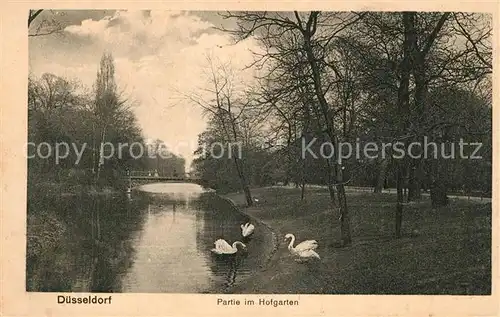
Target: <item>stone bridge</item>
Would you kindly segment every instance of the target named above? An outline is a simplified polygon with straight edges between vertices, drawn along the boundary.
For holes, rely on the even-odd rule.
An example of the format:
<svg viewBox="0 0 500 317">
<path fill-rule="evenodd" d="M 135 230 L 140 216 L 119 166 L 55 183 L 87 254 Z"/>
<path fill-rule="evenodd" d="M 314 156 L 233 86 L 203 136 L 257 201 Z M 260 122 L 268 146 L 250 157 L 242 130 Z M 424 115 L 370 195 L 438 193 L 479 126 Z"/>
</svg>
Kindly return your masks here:
<svg viewBox="0 0 500 317">
<path fill-rule="evenodd" d="M 137 172 L 133 171 L 128 173 L 124 177 L 128 182 L 128 189 L 130 190 L 134 187 L 152 183 L 195 183 L 193 184 L 203 185 L 203 181 L 199 178 L 189 176 L 189 174 L 182 176 L 162 176 L 157 173 L 154 174 L 146 172 Z"/>
</svg>

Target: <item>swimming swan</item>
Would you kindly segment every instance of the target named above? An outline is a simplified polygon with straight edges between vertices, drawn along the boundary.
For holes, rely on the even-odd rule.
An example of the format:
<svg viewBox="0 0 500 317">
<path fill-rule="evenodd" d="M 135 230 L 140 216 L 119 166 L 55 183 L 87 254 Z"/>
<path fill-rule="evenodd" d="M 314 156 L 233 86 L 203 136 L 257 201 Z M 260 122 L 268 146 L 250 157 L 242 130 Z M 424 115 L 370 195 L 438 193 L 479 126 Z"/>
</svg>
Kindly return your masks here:
<svg viewBox="0 0 500 317">
<path fill-rule="evenodd" d="M 244 224 L 246 225 L 241 225 L 242 235 L 243 237 L 247 237 L 251 235 L 254 231 L 255 230 L 255 226 L 249 223 Z"/>
<path fill-rule="evenodd" d="M 246 245 L 239 241 L 235 241 L 232 246 L 226 241 L 222 239 L 218 239 L 214 244 L 215 246 L 216 247 L 210 250 L 215 253 L 220 255 L 223 254 L 235 254 L 238 250 L 237 246 L 240 246 L 244 248 L 242 249 L 246 249 Z"/>
<path fill-rule="evenodd" d="M 294 255 L 298 256 L 302 258 L 315 258 L 320 259 L 320 256 L 314 251 L 318 246 L 318 244 L 316 240 L 307 240 L 300 243 L 294 247 L 293 246 L 293 245 L 295 241 L 295 236 L 292 234 L 286 234 L 285 239 L 286 240 L 290 239 L 291 237 L 291 240 L 288 246 L 288 250 Z"/>
</svg>

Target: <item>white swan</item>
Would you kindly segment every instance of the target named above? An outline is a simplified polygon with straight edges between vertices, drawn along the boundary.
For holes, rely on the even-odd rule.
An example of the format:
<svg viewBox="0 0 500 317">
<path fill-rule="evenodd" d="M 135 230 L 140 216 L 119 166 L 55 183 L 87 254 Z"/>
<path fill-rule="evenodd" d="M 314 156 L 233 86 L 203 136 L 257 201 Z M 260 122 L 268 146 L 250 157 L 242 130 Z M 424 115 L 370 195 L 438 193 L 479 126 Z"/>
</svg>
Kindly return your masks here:
<svg viewBox="0 0 500 317">
<path fill-rule="evenodd" d="M 247 237 L 251 235 L 254 231 L 255 230 L 255 226 L 253 224 L 247 223 L 245 225 L 241 225 L 242 235 L 243 237 Z"/>
<path fill-rule="evenodd" d="M 295 236 L 292 234 L 286 234 L 285 239 L 286 240 L 290 239 L 291 237 L 291 240 L 288 246 L 288 250 L 294 255 L 298 256 L 302 258 L 315 258 L 320 259 L 320 256 L 314 251 L 318 246 L 318 244 L 316 240 L 307 240 L 300 243 L 294 247 L 293 246 L 293 245 L 295 241 Z"/>
<path fill-rule="evenodd" d="M 215 247 L 211 251 L 217 254 L 235 254 L 238 250 L 237 246 L 239 245 L 245 249 L 246 249 L 246 245 L 239 241 L 235 241 L 232 246 L 226 241 L 222 239 L 219 239 L 214 242 Z"/>
</svg>

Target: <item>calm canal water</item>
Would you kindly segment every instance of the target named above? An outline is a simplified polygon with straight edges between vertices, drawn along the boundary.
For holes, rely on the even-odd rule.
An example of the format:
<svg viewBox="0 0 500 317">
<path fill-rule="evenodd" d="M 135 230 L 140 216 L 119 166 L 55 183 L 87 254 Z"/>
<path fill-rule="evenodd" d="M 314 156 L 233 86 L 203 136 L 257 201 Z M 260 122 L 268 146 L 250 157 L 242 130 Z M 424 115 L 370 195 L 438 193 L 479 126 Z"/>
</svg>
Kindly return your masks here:
<svg viewBox="0 0 500 317">
<path fill-rule="evenodd" d="M 81 291 L 104 292 L 161 293 L 213 293 L 230 292 L 230 286 L 243 280 L 261 268 L 270 255 L 272 248 L 272 235 L 266 228 L 257 226 L 253 238 L 246 242 L 248 249 L 247 254 L 235 256 L 215 256 L 210 250 L 214 245 L 215 240 L 222 238 L 231 243 L 242 240 L 240 225 L 248 221 L 246 216 L 234 210 L 230 204 L 213 193 L 206 192 L 199 185 L 180 183 L 160 183 L 145 185 L 139 188 L 140 192 L 133 192 L 131 196 L 102 199 L 88 203 L 92 216 L 88 226 L 74 226 L 74 233 L 69 235 L 75 241 L 67 241 L 67 245 L 73 245 L 62 250 L 63 265 L 68 273 L 66 278 L 59 278 L 73 281 L 64 285 L 54 283 L 54 272 L 37 275 L 42 280 L 30 288 L 40 291 Z M 89 211 L 76 210 L 68 221 L 82 221 L 82 213 L 88 215 Z M 78 209 L 81 204 L 73 203 L 73 207 Z"/>
</svg>

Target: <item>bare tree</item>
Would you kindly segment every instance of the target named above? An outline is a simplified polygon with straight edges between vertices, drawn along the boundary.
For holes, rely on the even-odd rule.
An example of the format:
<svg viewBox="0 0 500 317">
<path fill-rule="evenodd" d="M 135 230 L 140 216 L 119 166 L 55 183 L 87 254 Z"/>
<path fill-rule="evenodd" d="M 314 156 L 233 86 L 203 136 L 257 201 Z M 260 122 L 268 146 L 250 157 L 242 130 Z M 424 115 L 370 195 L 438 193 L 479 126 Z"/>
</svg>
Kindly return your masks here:
<svg viewBox="0 0 500 317">
<path fill-rule="evenodd" d="M 39 15 L 42 13 L 43 9 L 39 9 L 35 10 L 29 10 L 28 25 L 28 27 L 30 27 L 32 23 L 37 17 Z"/>
<path fill-rule="evenodd" d="M 93 170 L 95 173 L 95 181 L 98 182 L 104 165 L 104 155 L 102 145 L 108 139 L 115 120 L 122 114 L 128 111 L 125 98 L 123 99 L 117 89 L 115 78 L 115 69 L 113 57 L 110 53 L 104 53 L 101 59 L 94 87 L 95 91 L 95 97 L 92 109 L 95 119 L 93 127 L 94 134 L 93 155 Z"/>
<path fill-rule="evenodd" d="M 201 107 L 220 128 L 223 141 L 227 146 L 228 154 L 233 159 L 234 165 L 240 181 L 242 189 L 245 195 L 247 206 L 253 206 L 253 200 L 245 167 L 241 155 L 241 148 L 242 142 L 246 139 L 244 134 L 250 131 L 244 129 L 250 127 L 246 122 L 252 118 L 247 113 L 250 107 L 249 101 L 244 99 L 243 91 L 238 91 L 235 72 L 230 63 L 223 63 L 214 60 L 213 56 L 207 55 L 208 70 L 207 74 L 211 88 L 200 89 L 202 93 L 192 93 L 184 96 L 193 103 Z M 206 94 L 210 96 L 207 100 Z"/>
<path fill-rule="evenodd" d="M 45 36 L 62 32 L 64 28 L 62 24 L 58 21 L 57 16 L 65 14 L 64 13 L 51 10 L 36 9 L 34 10 L 29 10 L 28 23 L 29 37 Z"/>
<path fill-rule="evenodd" d="M 224 15 L 225 18 L 236 18 L 238 27 L 234 30 L 224 30 L 234 35 L 238 41 L 253 35 L 267 52 L 258 56 L 258 62 L 264 64 L 269 61 L 279 63 L 290 55 L 296 55 L 300 51 L 301 57 L 295 66 L 303 64 L 307 69 L 305 85 L 309 85 L 314 95 L 314 99 L 309 101 L 313 106 L 315 120 L 335 149 L 338 149 L 341 132 L 334 125 L 334 114 L 339 109 L 334 109 L 326 96 L 337 79 L 335 72 L 335 65 L 328 60 L 327 49 L 332 41 L 351 25 L 357 22 L 361 16 L 356 14 L 346 13 L 322 13 L 318 12 L 302 13 L 297 12 L 289 13 L 250 12 L 234 13 L 230 12 Z M 336 187 L 341 224 L 341 245 L 347 245 L 351 243 L 350 222 L 345 192 L 342 166 L 337 161 L 335 154 L 328 163 L 328 175 L 330 175 L 330 184 Z M 294 38 L 296 45 L 291 46 L 280 40 L 284 38 Z M 325 75 L 326 69 L 333 70 L 329 77 Z M 278 69 L 269 65 L 270 74 Z"/>
<path fill-rule="evenodd" d="M 359 115 L 366 115 L 377 122 L 384 123 L 373 127 L 382 137 L 389 137 L 391 142 L 402 141 L 407 145 L 411 142 L 423 142 L 424 136 L 440 135 L 445 132 L 446 127 L 454 124 L 448 115 L 444 121 L 440 106 L 430 101 L 428 95 L 429 89 L 435 90 L 442 87 L 465 86 L 475 87 L 479 90 L 487 87 L 491 53 L 489 36 L 491 32 L 488 22 L 482 15 L 453 13 L 402 12 L 397 14 L 369 13 L 364 17 L 359 30 L 354 32 L 352 52 L 363 49 L 368 52 L 361 56 L 361 68 L 384 69 L 383 76 L 372 70 L 362 72 L 367 80 L 363 90 L 369 94 L 366 100 L 370 105 L 372 99 L 382 106 L 371 112 L 364 109 Z M 396 178 L 398 190 L 398 205 L 396 209 L 396 235 L 400 236 L 403 206 L 407 201 L 419 199 L 423 182 L 428 183 L 431 179 L 431 197 L 434 206 L 446 204 L 446 169 L 439 160 L 429 160 L 425 162 L 434 166 L 425 172 L 423 159 L 407 159 L 396 160 Z M 396 112 L 391 111 L 391 102 L 398 105 Z M 379 189 L 382 181 L 382 169 L 378 176 Z M 392 97 L 395 91 L 397 96 L 395 103 Z"/>
</svg>

